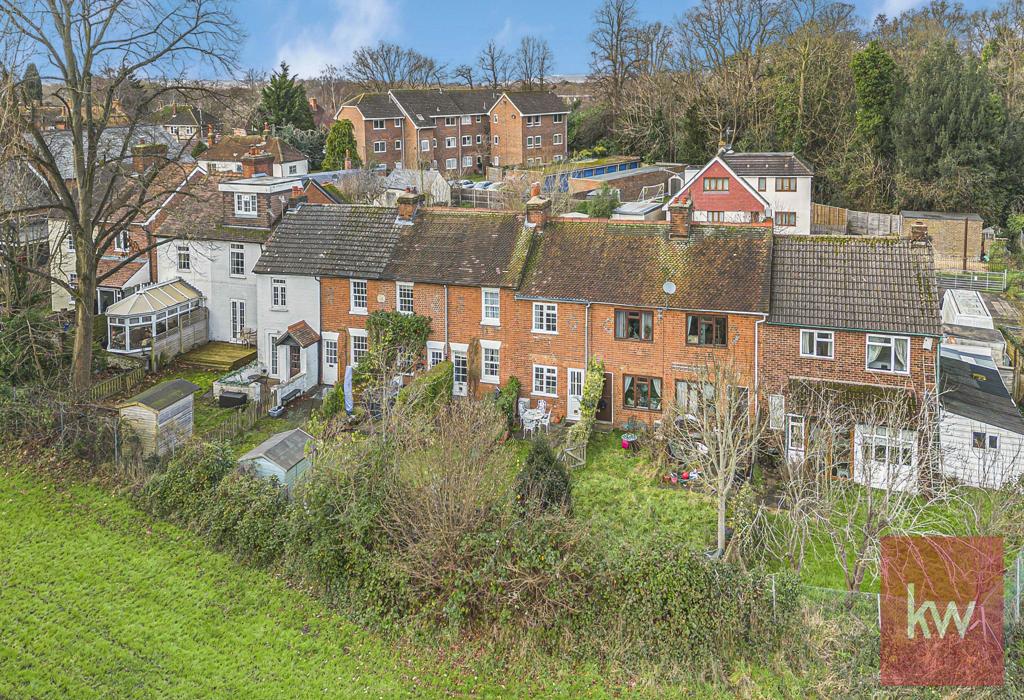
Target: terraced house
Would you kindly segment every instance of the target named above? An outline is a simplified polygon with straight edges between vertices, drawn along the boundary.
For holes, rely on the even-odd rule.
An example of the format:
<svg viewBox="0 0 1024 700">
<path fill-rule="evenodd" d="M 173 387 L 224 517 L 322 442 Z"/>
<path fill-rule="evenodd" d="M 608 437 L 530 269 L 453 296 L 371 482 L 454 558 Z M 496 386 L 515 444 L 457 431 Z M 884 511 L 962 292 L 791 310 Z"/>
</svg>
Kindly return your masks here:
<svg viewBox="0 0 1024 700">
<path fill-rule="evenodd" d="M 424 90 L 402 90 L 358 95 L 340 108 L 335 118 L 353 122 L 358 153 L 363 162 L 384 170 L 400 168 L 435 168 L 453 177 L 482 172 L 487 165 L 543 165 L 567 159 L 567 125 L 568 109 L 560 97 L 544 92 L 497 92 L 489 90 L 447 89 Z"/>
</svg>

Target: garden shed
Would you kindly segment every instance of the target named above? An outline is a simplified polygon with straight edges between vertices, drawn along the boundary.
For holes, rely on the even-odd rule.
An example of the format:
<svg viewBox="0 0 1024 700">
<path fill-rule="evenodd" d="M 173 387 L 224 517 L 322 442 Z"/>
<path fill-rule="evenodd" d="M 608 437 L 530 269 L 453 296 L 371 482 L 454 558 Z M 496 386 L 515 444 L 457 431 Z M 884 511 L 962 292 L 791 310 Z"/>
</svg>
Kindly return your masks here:
<svg viewBox="0 0 1024 700">
<path fill-rule="evenodd" d="M 290 489 L 311 465 L 306 453 L 306 448 L 312 437 L 299 427 L 291 430 L 275 434 L 239 458 L 239 466 L 244 467 L 251 467 L 259 477 L 265 478 L 276 477 L 280 483 Z"/>
<path fill-rule="evenodd" d="M 173 450 L 184 442 L 192 435 L 194 419 L 194 393 L 201 388 L 187 380 L 176 379 L 158 384 L 127 400 L 118 406 L 121 420 L 133 429 L 137 436 L 144 455 L 160 455 Z"/>
</svg>

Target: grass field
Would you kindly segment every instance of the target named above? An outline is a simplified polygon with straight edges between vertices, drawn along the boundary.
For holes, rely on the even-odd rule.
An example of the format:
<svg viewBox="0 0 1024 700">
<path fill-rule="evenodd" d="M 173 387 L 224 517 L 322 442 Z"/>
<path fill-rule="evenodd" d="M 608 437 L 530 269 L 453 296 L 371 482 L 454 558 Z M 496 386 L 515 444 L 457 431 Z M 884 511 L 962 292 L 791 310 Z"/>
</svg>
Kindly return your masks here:
<svg viewBox="0 0 1024 700">
<path fill-rule="evenodd" d="M 542 675 L 529 668 L 504 669 L 467 649 L 460 658 L 449 649 L 387 642 L 360 629 L 303 592 L 291 589 L 273 576 L 234 564 L 229 558 L 209 551 L 194 537 L 170 525 L 148 519 L 125 500 L 88 486 L 60 486 L 9 468 L 0 471 L 0 625 L 0 698 L 208 698 L 431 697 L 605 697 L 622 693 L 622 688 L 610 688 L 598 669 L 553 661 Z M 708 689 L 649 688 L 650 697 L 726 697 Z"/>
</svg>

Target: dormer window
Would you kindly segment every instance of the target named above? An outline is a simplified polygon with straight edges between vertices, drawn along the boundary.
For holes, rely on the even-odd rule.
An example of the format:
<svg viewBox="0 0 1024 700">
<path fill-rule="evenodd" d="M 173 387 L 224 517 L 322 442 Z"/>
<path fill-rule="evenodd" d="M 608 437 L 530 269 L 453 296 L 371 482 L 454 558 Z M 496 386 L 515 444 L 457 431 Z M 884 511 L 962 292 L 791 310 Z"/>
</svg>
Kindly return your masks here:
<svg viewBox="0 0 1024 700">
<path fill-rule="evenodd" d="M 236 217 L 249 218 L 253 218 L 257 216 L 257 194 L 235 193 L 235 198 L 234 213 Z"/>
</svg>

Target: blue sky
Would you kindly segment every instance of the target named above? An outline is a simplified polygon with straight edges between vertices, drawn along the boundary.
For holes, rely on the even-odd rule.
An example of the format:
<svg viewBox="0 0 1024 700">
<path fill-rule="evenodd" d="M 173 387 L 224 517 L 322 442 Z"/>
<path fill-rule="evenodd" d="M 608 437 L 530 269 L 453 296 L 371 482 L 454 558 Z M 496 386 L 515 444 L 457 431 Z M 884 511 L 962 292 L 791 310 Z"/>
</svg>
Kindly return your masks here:
<svg viewBox="0 0 1024 700">
<path fill-rule="evenodd" d="M 600 0 L 515 0 L 506 3 L 403 0 L 244 0 L 238 5 L 238 15 L 250 36 L 241 54 L 243 65 L 269 70 L 285 59 L 304 77 L 313 77 L 326 62 L 342 66 L 356 47 L 383 39 L 409 46 L 449 64 L 471 63 L 479 50 L 491 37 L 507 47 L 515 46 L 524 34 L 538 34 L 549 40 L 555 55 L 554 73 L 586 73 L 589 60 L 588 36 L 593 12 Z M 656 0 L 637 0 L 642 19 L 671 22 L 689 6 L 689 2 L 669 3 Z M 892 14 L 924 3 L 920 0 L 852 0 L 866 19 L 882 12 Z M 996 4 L 990 0 L 965 0 L 969 8 Z"/>
</svg>

